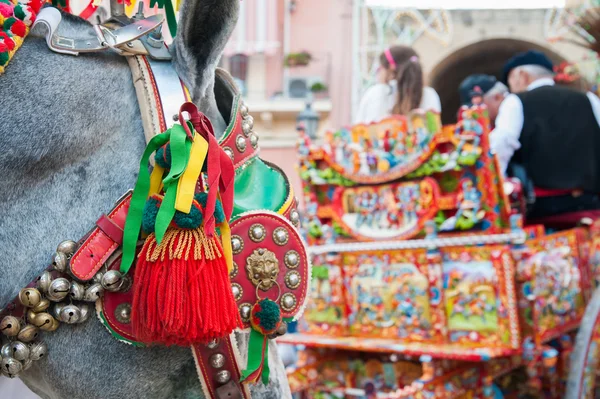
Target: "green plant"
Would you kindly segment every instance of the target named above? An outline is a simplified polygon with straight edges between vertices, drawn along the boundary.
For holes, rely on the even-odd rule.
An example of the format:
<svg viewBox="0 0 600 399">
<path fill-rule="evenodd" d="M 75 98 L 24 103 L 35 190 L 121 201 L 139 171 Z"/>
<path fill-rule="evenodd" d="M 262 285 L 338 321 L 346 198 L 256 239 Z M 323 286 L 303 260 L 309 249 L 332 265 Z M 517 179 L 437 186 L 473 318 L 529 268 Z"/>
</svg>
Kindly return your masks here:
<svg viewBox="0 0 600 399">
<path fill-rule="evenodd" d="M 324 83 L 320 82 L 316 82 L 310 87 L 311 92 L 316 93 L 324 92 L 328 90 L 327 86 Z"/>
<path fill-rule="evenodd" d="M 284 63 L 288 67 L 301 66 L 305 66 L 309 64 L 312 59 L 312 55 L 306 51 L 296 53 L 291 53 L 286 55 Z"/>
</svg>

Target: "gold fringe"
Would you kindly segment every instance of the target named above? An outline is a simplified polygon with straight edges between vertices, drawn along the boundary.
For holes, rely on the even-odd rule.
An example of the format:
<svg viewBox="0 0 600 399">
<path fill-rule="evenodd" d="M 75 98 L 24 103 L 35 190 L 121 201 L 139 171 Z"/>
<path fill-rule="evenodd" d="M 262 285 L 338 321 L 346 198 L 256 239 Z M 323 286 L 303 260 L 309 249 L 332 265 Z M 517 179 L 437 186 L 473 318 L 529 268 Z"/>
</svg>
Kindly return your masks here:
<svg viewBox="0 0 600 399">
<path fill-rule="evenodd" d="M 173 228 L 169 228 L 166 232 L 160 245 L 157 245 L 154 233 L 150 234 L 147 238 L 142 251 L 146 250 L 146 260 L 150 262 L 155 262 L 159 260 L 164 261 L 167 256 L 169 260 L 178 259 L 183 259 L 187 262 L 193 252 L 193 260 L 199 260 L 204 257 L 207 260 L 213 260 L 223 256 L 214 237 L 210 238 L 206 236 L 201 228 L 193 230 Z"/>
</svg>

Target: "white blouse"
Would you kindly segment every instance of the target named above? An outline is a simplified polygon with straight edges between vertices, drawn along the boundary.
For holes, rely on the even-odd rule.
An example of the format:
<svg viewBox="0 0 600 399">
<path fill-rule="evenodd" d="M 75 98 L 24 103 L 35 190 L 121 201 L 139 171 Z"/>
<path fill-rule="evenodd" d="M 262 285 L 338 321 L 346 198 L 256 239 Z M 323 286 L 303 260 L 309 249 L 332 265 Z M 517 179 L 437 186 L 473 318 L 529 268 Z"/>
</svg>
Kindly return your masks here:
<svg viewBox="0 0 600 399">
<path fill-rule="evenodd" d="M 397 90 L 396 81 L 391 81 L 387 84 L 381 83 L 375 84 L 368 89 L 361 100 L 358 111 L 353 122 L 355 124 L 376 122 L 381 120 L 388 116 L 392 115 L 392 110 L 396 102 L 396 92 Z M 441 102 L 438 94 L 432 87 L 424 87 L 422 99 L 419 108 L 426 110 L 432 110 L 441 113 Z"/>
</svg>

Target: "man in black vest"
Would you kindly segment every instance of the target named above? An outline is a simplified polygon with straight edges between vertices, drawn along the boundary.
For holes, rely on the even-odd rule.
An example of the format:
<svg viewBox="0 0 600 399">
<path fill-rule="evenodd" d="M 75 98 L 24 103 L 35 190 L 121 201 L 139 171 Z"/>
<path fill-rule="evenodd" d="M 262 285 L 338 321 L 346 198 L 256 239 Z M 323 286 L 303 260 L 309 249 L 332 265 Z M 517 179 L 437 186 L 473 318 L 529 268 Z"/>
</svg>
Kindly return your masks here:
<svg viewBox="0 0 600 399">
<path fill-rule="evenodd" d="M 600 209 L 600 109 L 600 99 L 592 93 L 585 94 L 568 88 L 554 85 L 552 63 L 542 52 L 530 51 L 515 56 L 504 66 L 504 79 L 513 94 L 508 95 L 500 106 L 495 128 L 490 135 L 490 143 L 498 158 L 502 172 L 505 173 L 510 162 L 522 165 L 535 188 L 536 202 L 527 217 L 531 219 L 577 211 Z"/>
</svg>

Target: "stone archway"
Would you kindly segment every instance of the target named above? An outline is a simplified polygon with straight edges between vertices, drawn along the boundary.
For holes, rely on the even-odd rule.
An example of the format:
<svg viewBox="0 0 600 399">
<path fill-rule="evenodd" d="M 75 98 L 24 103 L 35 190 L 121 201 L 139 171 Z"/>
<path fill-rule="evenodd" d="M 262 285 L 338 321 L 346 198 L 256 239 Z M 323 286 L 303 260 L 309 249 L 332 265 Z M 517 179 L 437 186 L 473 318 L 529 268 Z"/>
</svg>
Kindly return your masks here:
<svg viewBox="0 0 600 399">
<path fill-rule="evenodd" d="M 563 57 L 546 47 L 528 41 L 513 39 L 488 39 L 471 44 L 457 50 L 438 63 L 429 74 L 429 83 L 439 94 L 442 107 L 442 120 L 444 124 L 456 122 L 456 113 L 460 106 L 458 88 L 463 79 L 472 73 L 481 73 L 493 75 L 500 78 L 503 65 L 510 57 L 519 52 L 530 50 L 536 50 L 543 51 L 557 65 L 564 61 Z"/>
</svg>

